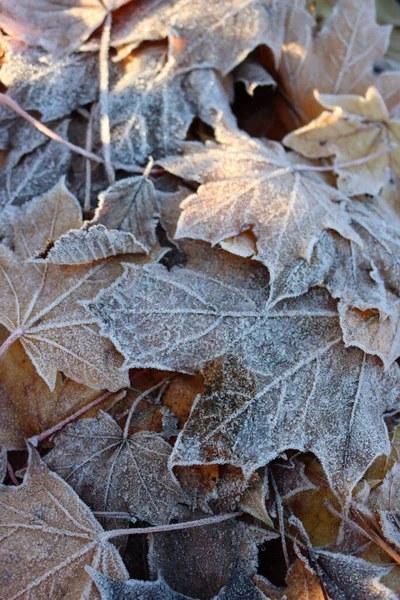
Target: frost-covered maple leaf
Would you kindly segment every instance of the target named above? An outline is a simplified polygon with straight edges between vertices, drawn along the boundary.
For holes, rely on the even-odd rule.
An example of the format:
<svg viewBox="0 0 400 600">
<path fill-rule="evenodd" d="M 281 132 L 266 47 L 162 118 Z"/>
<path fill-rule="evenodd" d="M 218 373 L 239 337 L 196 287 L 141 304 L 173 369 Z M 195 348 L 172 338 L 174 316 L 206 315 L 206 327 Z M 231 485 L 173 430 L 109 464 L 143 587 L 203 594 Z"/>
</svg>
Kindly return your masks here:
<svg viewBox="0 0 400 600">
<path fill-rule="evenodd" d="M 4 349 L 15 339 L 20 338 L 22 345 L 41 376 L 52 390 L 55 386 L 57 373 L 61 371 L 77 381 L 98 389 L 105 388 L 116 390 L 129 384 L 127 373 L 120 370 L 121 359 L 111 342 L 99 336 L 96 325 L 80 303 L 95 296 L 107 283 L 111 283 L 122 272 L 118 258 L 79 267 L 61 267 L 56 265 L 38 264 L 31 261 L 36 252 L 47 243 L 72 228 L 78 228 L 82 223 L 80 205 L 61 182 L 45 196 L 34 200 L 21 209 L 13 224 L 13 250 L 0 244 L 0 278 L 2 290 L 0 301 L 0 321 L 10 332 L 10 337 L 5 343 Z"/>
<path fill-rule="evenodd" d="M 364 194 L 377 195 L 385 186 L 394 188 L 393 193 L 398 194 L 397 190 L 400 179 L 400 162 L 398 149 L 400 142 L 400 119 L 391 118 L 379 91 L 374 87 L 369 87 L 364 97 L 348 95 L 342 96 L 319 94 L 315 96 L 321 105 L 331 110 L 323 113 L 309 124 L 291 133 L 282 141 L 291 148 L 310 158 L 335 157 L 333 163 L 338 176 L 338 188 L 350 196 Z M 348 167 L 339 165 L 362 159 L 363 163 Z M 369 154 L 374 156 L 368 160 Z"/>
<path fill-rule="evenodd" d="M 382 414 L 394 404 L 400 383 L 398 365 L 385 372 L 379 360 L 357 349 L 344 347 L 336 305 L 325 291 L 316 289 L 300 297 L 282 301 L 267 310 L 268 280 L 261 266 L 245 261 L 242 271 L 229 266 L 229 255 L 225 255 L 225 268 L 214 271 L 215 265 L 199 260 L 193 269 L 175 269 L 170 272 L 158 265 L 141 268 L 127 265 L 124 275 L 87 305 L 104 335 L 109 337 L 124 356 L 128 367 L 152 367 L 186 372 L 205 368 L 208 392 L 199 396 L 193 406 L 191 414 L 174 448 L 172 463 L 183 465 L 219 463 L 235 464 L 249 473 L 289 447 L 313 451 L 322 462 L 330 483 L 338 495 L 346 496 L 376 456 L 388 452 L 389 442 Z"/>
<path fill-rule="evenodd" d="M 128 512 L 138 519 L 155 524 L 163 524 L 168 523 L 178 503 L 186 501 L 186 496 L 168 467 L 168 461 L 172 450 L 170 446 L 159 434 L 152 432 L 139 432 L 129 436 L 107 413 L 100 412 L 97 418 L 80 420 L 67 426 L 56 438 L 55 448 L 47 455 L 45 461 L 48 466 L 66 480 L 85 502 L 95 510 L 110 512 Z"/>
<path fill-rule="evenodd" d="M 338 190 L 327 184 L 320 174 L 313 171 L 312 167 L 285 153 L 281 145 L 274 142 L 265 143 L 247 137 L 235 136 L 229 144 L 219 145 L 211 142 L 205 145 L 194 143 L 184 145 L 184 156 L 169 157 L 160 162 L 167 170 L 189 181 L 196 181 L 202 184 L 194 195 L 189 196 L 181 205 L 182 211 L 175 237 L 200 239 L 215 244 L 223 242 L 246 231 L 251 231 L 255 237 L 256 252 L 253 257 L 268 266 L 271 278 L 271 292 L 274 296 L 274 283 L 299 257 L 310 260 L 314 246 L 324 230 L 333 229 L 346 238 L 358 242 L 358 236 L 350 225 L 350 220 L 344 209 L 346 199 Z M 235 252 L 236 248 L 231 245 L 229 249 Z"/>
<path fill-rule="evenodd" d="M 38 598 L 73 600 L 79 598 L 98 599 L 99 595 L 84 566 L 93 566 L 104 574 L 123 580 L 127 578 L 127 572 L 117 549 L 104 537 L 104 530 L 87 507 L 62 479 L 47 469 L 36 450 L 30 448 L 29 464 L 23 483 L 19 487 L 0 486 L 1 513 L 0 518 L 0 542 L 1 562 L 0 579 L 1 595 L 4 600 Z"/>
</svg>

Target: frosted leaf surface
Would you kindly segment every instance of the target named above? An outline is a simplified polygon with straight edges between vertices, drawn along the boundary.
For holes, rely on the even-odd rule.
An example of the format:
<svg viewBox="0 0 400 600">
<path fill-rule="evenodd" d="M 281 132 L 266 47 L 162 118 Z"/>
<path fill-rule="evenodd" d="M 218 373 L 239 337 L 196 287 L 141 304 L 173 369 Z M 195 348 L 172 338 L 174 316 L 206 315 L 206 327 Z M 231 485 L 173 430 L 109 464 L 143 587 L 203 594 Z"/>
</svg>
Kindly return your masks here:
<svg viewBox="0 0 400 600">
<path fill-rule="evenodd" d="M 185 138 L 188 129 L 194 117 L 198 114 L 207 124 L 214 125 L 219 113 L 231 115 L 228 98 L 216 73 L 208 69 L 179 74 L 166 66 L 166 50 L 158 45 L 140 49 L 125 67 L 125 72 L 111 88 L 109 96 L 109 116 L 110 120 L 112 153 L 114 160 L 124 163 L 146 163 L 150 155 L 156 159 L 178 151 L 180 142 Z M 230 120 L 234 122 L 233 115 Z"/>
<path fill-rule="evenodd" d="M 101 600 L 194 600 L 173 591 L 168 585 L 161 576 L 155 581 L 144 581 L 136 580 L 118 581 L 91 569 L 87 570 L 95 582 L 101 595 Z"/>
<path fill-rule="evenodd" d="M 154 524 L 163 524 L 168 523 L 178 503 L 185 501 L 185 496 L 178 483 L 168 469 L 168 462 L 172 449 L 158 434 L 151 432 L 141 432 L 125 437 L 121 428 L 110 416 L 101 411 L 97 418 L 80 420 L 67 426 L 55 437 L 55 446 L 45 458 L 46 464 L 66 481 L 90 507 L 97 511 L 108 512 L 127 512 L 139 519 Z"/>
<path fill-rule="evenodd" d="M 25 139 L 28 145 L 24 144 L 18 148 L 12 149 L 7 158 L 6 164 L 0 175 L 0 209 L 13 203 L 20 205 L 34 197 L 46 193 L 59 181 L 60 177 L 66 174 L 70 164 L 71 151 L 56 141 L 50 140 L 32 128 L 31 124 L 25 123 L 22 127 L 18 127 L 17 132 L 19 139 Z M 66 139 L 69 121 L 63 121 L 54 131 Z"/>
<path fill-rule="evenodd" d="M 109 230 L 114 229 L 131 234 L 147 253 L 157 242 L 155 230 L 157 225 L 159 211 L 155 188 L 152 182 L 146 177 L 130 177 L 117 182 L 99 195 L 99 204 L 91 224 L 106 226 Z"/>
<path fill-rule="evenodd" d="M 103 574 L 120 579 L 126 579 L 127 572 L 115 547 L 102 537 L 104 531 L 87 507 L 63 480 L 48 470 L 35 450 L 31 449 L 27 473 L 22 484 L 18 487 L 0 486 L 1 515 L 0 520 L 2 567 L 0 575 L 0 583 L 3 599 L 8 600 L 18 597 L 22 600 L 48 598 L 56 600 L 74 600 L 85 597 L 91 600 L 97 600 L 100 596 L 84 567 L 88 565 L 100 569 Z"/>
<path fill-rule="evenodd" d="M 274 281 L 300 257 L 309 260 L 314 246 L 324 230 L 330 228 L 335 230 L 348 239 L 359 240 L 351 225 L 341 202 L 345 199 L 339 192 L 314 173 L 300 170 L 303 165 L 293 163 L 280 144 L 272 142 L 267 145 L 250 138 L 237 138 L 231 145 L 217 145 L 210 142 L 205 146 L 195 143 L 185 144 L 185 156 L 168 158 L 159 162 L 169 171 L 185 179 L 202 183 L 195 194 L 188 197 L 181 205 L 182 213 L 178 223 L 176 238 L 190 237 L 216 244 L 250 229 L 255 236 L 257 252 L 254 258 L 264 263 L 270 271 L 273 295 Z"/>
<path fill-rule="evenodd" d="M 258 565 L 258 551 L 257 546 L 261 544 L 265 538 L 263 530 L 256 527 L 252 527 L 240 522 L 230 520 L 219 524 L 182 530 L 174 532 L 156 533 L 151 540 L 148 558 L 150 571 L 154 577 L 159 574 L 164 578 L 170 587 L 180 593 L 205 600 L 217 595 L 222 587 L 227 585 L 235 568 L 239 568 L 245 575 L 250 576 L 255 573 Z M 191 520 L 186 515 L 182 520 Z"/>
<path fill-rule="evenodd" d="M 362 4 L 351 0 L 338 0 L 331 15 L 318 34 L 314 35 L 314 21 L 306 9 L 304 0 L 296 0 L 291 3 L 288 15 L 280 69 L 280 73 L 286 92 L 299 112 L 304 123 L 315 117 L 322 111 L 313 97 L 313 90 L 318 89 L 321 93 L 340 94 L 364 94 L 368 86 L 373 83 L 373 72 L 374 62 L 384 54 L 388 46 L 391 29 L 390 26 L 381 26 L 376 23 L 375 6 L 374 0 L 365 0 Z"/>
<path fill-rule="evenodd" d="M 115 230 L 110 231 L 102 225 L 96 225 L 88 229 L 72 230 L 58 238 L 55 242 L 53 247 L 49 250 L 44 259 L 36 259 L 35 262 L 43 262 L 64 265 L 79 265 L 122 254 L 141 254 L 145 253 L 143 246 L 136 241 L 132 234 Z"/>
<path fill-rule="evenodd" d="M 135 11 L 116 24 L 111 41 L 114 46 L 127 45 L 126 51 L 122 51 L 122 57 L 145 40 L 160 40 L 169 37 L 169 62 L 177 71 L 203 67 L 215 68 L 224 74 L 229 72 L 260 44 L 267 44 L 271 49 L 278 64 L 284 33 L 285 18 L 287 3 L 274 0 L 218 0 L 210 5 L 202 0 L 178 0 L 171 3 L 167 0 L 153 0 L 149 2 L 141 0 L 135 7 Z"/>
<path fill-rule="evenodd" d="M 52 390 L 55 386 L 57 371 L 61 371 L 73 379 L 97 389 L 106 388 L 115 391 L 127 385 L 129 381 L 126 372 L 120 371 L 121 359 L 110 341 L 100 337 L 94 321 L 80 304 L 81 300 L 90 299 L 121 273 L 119 260 L 113 259 L 81 267 L 61 267 L 57 265 L 36 264 L 30 261 L 36 251 L 46 245 L 47 241 L 58 237 L 70 229 L 78 228 L 82 224 L 80 207 L 77 201 L 66 189 L 64 183 L 60 183 L 44 196 L 33 201 L 20 209 L 20 213 L 13 223 L 14 233 L 14 251 L 0 244 L 0 273 L 2 292 L 0 300 L 0 322 L 12 333 L 16 331 L 20 332 L 22 345 L 41 376 Z"/>
<path fill-rule="evenodd" d="M 329 595 L 336 600 L 396 600 L 397 595 L 382 584 L 380 583 L 380 579 L 389 572 L 387 568 L 382 566 L 373 564 L 362 559 L 347 555 L 319 550 L 316 554 L 318 565 L 317 573 L 324 584 Z"/>
<path fill-rule="evenodd" d="M 233 70 L 233 76 L 236 81 L 241 81 L 245 86 L 246 90 L 249 95 L 253 96 L 255 91 L 258 87 L 269 86 L 276 87 L 276 83 L 272 76 L 253 58 L 249 57 Z"/>
<path fill-rule="evenodd" d="M 5 448 L 4 447 L 0 447 L 0 484 L 3 483 L 6 474 L 7 464 L 7 452 Z"/>
<path fill-rule="evenodd" d="M 225 268 L 219 276 L 211 272 L 209 263 L 200 261 L 193 269 L 175 269 L 169 272 L 161 266 L 127 267 L 124 275 L 107 290 L 101 292 L 88 308 L 101 327 L 102 334 L 108 336 L 125 357 L 127 366 L 146 367 L 190 372 L 203 368 L 209 361 L 218 360 L 205 368 L 208 392 L 198 397 L 193 406 L 191 415 L 175 446 L 172 462 L 180 465 L 231 462 L 249 472 L 263 465 L 287 448 L 313 451 L 321 461 L 337 494 L 346 495 L 375 457 L 388 451 L 388 438 L 381 414 L 394 403 L 400 383 L 397 365 L 385 374 L 379 360 L 353 348 L 346 349 L 342 343 L 340 326 L 335 304 L 324 290 L 314 290 L 298 298 L 285 300 L 266 311 L 268 284 L 262 271 L 241 272 L 229 268 L 229 255 L 225 256 Z"/>
<path fill-rule="evenodd" d="M 400 224 L 399 217 L 379 199 L 366 199 L 362 201 L 355 200 L 348 206 L 346 211 L 351 221 L 352 227 L 362 241 L 361 245 L 345 239 L 331 232 L 324 234 L 316 247 L 310 262 L 298 261 L 291 269 L 284 272 L 275 285 L 275 299 L 306 291 L 310 286 L 325 283 L 332 296 L 339 299 L 338 309 L 345 343 L 356 346 L 369 353 L 378 355 L 387 367 L 400 355 L 399 323 L 400 303 Z"/>
<path fill-rule="evenodd" d="M 10 40 L 6 63 L 1 67 L 0 80 L 7 88 L 7 95 L 28 111 L 33 110 L 41 112 L 43 121 L 49 121 L 68 115 L 78 107 L 90 103 L 97 99 L 98 89 L 98 53 L 76 53 L 60 59 L 52 59 L 48 53 L 36 48 L 30 48 L 19 42 Z M 3 109 L 12 114 L 13 112 Z"/>
<path fill-rule="evenodd" d="M 60 2 L 56 0 L 19 0 L 15 2 L 11 0 L 2 0 L 2 12 L 0 20 L 3 29 L 11 36 L 21 40 L 32 46 L 40 46 L 50 53 L 61 55 L 66 54 L 78 49 L 82 44 L 102 23 L 108 12 L 114 10 L 130 1 L 128 0 L 64 0 Z"/>
</svg>

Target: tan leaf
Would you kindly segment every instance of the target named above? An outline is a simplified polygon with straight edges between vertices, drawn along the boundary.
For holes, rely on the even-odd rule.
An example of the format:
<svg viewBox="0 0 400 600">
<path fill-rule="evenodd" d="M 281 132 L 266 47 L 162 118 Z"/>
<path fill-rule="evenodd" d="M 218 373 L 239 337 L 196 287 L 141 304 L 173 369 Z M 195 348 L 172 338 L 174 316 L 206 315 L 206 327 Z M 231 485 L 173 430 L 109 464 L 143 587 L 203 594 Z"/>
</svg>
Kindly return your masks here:
<svg viewBox="0 0 400 600">
<path fill-rule="evenodd" d="M 54 391 L 50 391 L 48 386 L 37 373 L 35 368 L 22 347 L 21 343 L 18 339 L 0 359 L 0 444 L 10 449 L 22 449 L 26 447 L 26 439 L 39 434 L 60 422 L 101 395 L 98 391 L 94 390 L 63 376 L 59 372 L 57 376 Z M 115 402 L 115 394 L 103 402 L 96 409 L 105 408 Z M 4 342 L 7 337 L 7 331 L 1 326 L 0 331 L 0 343 Z M 90 411 L 84 416 L 90 416 Z"/>
<path fill-rule="evenodd" d="M 336 306 L 324 290 L 314 290 L 298 298 L 283 300 L 267 311 L 268 285 L 266 271 L 252 261 L 242 261 L 242 271 L 220 250 L 222 266 L 215 275 L 216 261 L 194 262 L 191 268 L 167 270 L 160 266 L 127 267 L 124 275 L 114 284 L 99 294 L 88 306 L 105 335 L 109 336 L 126 359 L 126 366 L 149 367 L 187 372 L 204 368 L 208 392 L 197 397 L 188 420 L 175 445 L 171 463 L 180 465 L 231 463 L 249 473 L 266 464 L 280 452 L 289 448 L 313 451 L 321 461 L 331 484 L 338 495 L 346 496 L 375 457 L 389 451 L 389 441 L 382 415 L 395 401 L 400 380 L 397 364 L 385 373 L 379 360 L 353 348 L 346 349 L 343 344 Z"/>
<path fill-rule="evenodd" d="M 375 17 L 375 0 L 365 0 L 361 3 L 354 0 L 339 0 L 336 4 L 331 16 L 318 34 L 314 37 L 313 32 L 314 21 L 305 8 L 305 0 L 295 0 L 291 5 L 287 19 L 286 38 L 283 47 L 280 74 L 286 91 L 303 123 L 315 117 L 322 111 L 313 98 L 313 91 L 316 87 L 321 93 L 340 94 L 364 94 L 368 86 L 373 83 L 373 63 L 382 56 L 387 49 L 391 28 L 387 26 L 378 26 Z"/>
<path fill-rule="evenodd" d="M 273 529 L 274 525 L 269 515 L 265 504 L 265 500 L 268 495 L 268 478 L 265 470 L 260 473 L 258 480 L 250 484 L 250 485 L 246 490 L 240 500 L 239 507 L 246 512 L 258 519 L 264 522 Z"/>
<path fill-rule="evenodd" d="M 115 391 L 130 384 L 126 372 L 120 371 L 121 359 L 111 342 L 101 337 L 93 320 L 81 304 L 83 300 L 92 298 L 107 282 L 111 283 L 121 272 L 120 262 L 115 259 L 96 263 L 82 267 L 60 267 L 56 265 L 43 265 L 30 262 L 36 251 L 71 228 L 77 228 L 82 224 L 80 207 L 62 181 L 45 196 L 31 202 L 21 209 L 19 216 L 14 222 L 14 251 L 0 245 L 0 276 L 2 291 L 0 302 L 0 321 L 10 332 L 12 337 L 6 342 L 6 346 L 14 339 L 20 337 L 22 345 L 41 376 L 53 391 L 56 383 L 57 372 L 61 371 L 76 381 L 97 389 L 106 388 Z"/>
<path fill-rule="evenodd" d="M 168 443 L 164 441 L 160 435 L 152 432 L 141 432 L 129 435 L 108 415 L 101 411 L 96 419 L 83 419 L 69 425 L 56 436 L 54 449 L 46 456 L 45 461 L 50 468 L 63 477 L 87 504 L 96 511 L 115 512 L 127 512 L 141 520 L 156 524 L 168 523 L 178 502 L 185 502 L 186 498 L 178 483 L 168 468 L 168 462 L 172 449 Z"/>
<path fill-rule="evenodd" d="M 8 34 L 34 46 L 40 46 L 49 52 L 56 54 L 66 54 L 79 48 L 82 44 L 103 22 L 108 12 L 125 4 L 130 0 L 65 0 L 61 3 L 56 0 L 19 0 L 15 2 L 11 0 L 2 0 L 0 22 L 3 28 Z"/>
<path fill-rule="evenodd" d="M 195 194 L 188 197 L 181 205 L 182 211 L 175 238 L 196 238 L 215 244 L 223 242 L 227 249 L 243 254 L 242 247 L 232 243 L 231 237 L 250 230 L 254 235 L 257 252 L 254 258 L 267 266 L 271 276 L 271 294 L 274 295 L 274 281 L 299 258 L 310 259 L 315 244 L 325 229 L 334 229 L 346 238 L 358 241 L 358 236 L 351 227 L 341 202 L 346 199 L 337 190 L 326 184 L 319 174 L 307 170 L 307 165 L 295 162 L 278 143 L 270 142 L 266 145 L 259 141 L 248 138 L 235 138 L 230 145 L 217 145 L 211 142 L 204 146 L 196 143 L 186 144 L 184 156 L 167 158 L 160 162 L 167 170 L 185 179 L 202 183 Z"/>
<path fill-rule="evenodd" d="M 207 11 L 202 0 L 178 0 L 171 3 L 169 0 L 151 0 L 150 2 L 141 0 L 132 12 L 119 21 L 113 31 L 112 42 L 115 47 L 124 45 L 121 56 L 125 56 L 145 40 L 154 40 L 169 39 L 169 63 L 177 70 L 184 70 L 201 67 L 215 68 L 224 74 L 228 73 L 259 45 L 266 43 L 271 49 L 278 64 L 284 33 L 285 16 L 288 4 L 286 0 L 278 2 L 271 0 L 217 0 Z"/>
<path fill-rule="evenodd" d="M 1 595 L 4 600 L 36 598 L 58 600 L 76 600 L 83 597 L 92 600 L 98 599 L 99 595 L 84 567 L 88 565 L 98 569 L 103 573 L 119 579 L 127 579 L 127 572 L 115 547 L 104 538 L 104 531 L 90 511 L 69 486 L 42 463 L 36 450 L 30 448 L 28 469 L 22 485 L 15 487 L 0 486 L 0 501 L 2 509 L 0 519 L 2 566 L 0 574 Z"/>
<path fill-rule="evenodd" d="M 400 142 L 400 120 L 390 119 L 388 111 L 378 90 L 373 87 L 369 87 L 365 96 L 345 96 L 317 95 L 315 96 L 324 107 L 331 109 L 331 112 L 324 112 L 315 120 L 285 137 L 283 141 L 288 146 L 309 158 L 335 157 L 333 163 L 336 168 L 339 189 L 344 193 L 351 195 L 365 194 L 376 195 L 385 187 L 392 186 L 397 189 L 400 176 L 400 162 L 398 149 Z M 341 167 L 340 164 L 362 159 L 365 159 L 361 164 Z M 368 160 L 368 155 L 380 155 Z"/>
</svg>

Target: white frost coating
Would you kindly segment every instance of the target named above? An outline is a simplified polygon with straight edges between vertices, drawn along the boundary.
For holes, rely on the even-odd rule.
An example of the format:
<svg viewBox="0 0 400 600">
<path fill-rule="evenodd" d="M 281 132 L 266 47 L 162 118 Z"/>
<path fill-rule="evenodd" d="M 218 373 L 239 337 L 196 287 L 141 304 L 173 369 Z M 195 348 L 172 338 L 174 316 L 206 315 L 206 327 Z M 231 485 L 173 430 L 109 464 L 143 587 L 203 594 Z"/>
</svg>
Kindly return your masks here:
<svg viewBox="0 0 400 600">
<path fill-rule="evenodd" d="M 13 251 L 0 244 L 0 321 L 11 333 L 22 328 L 21 342 L 40 375 L 53 391 L 58 370 L 76 381 L 97 389 L 105 388 L 115 391 L 129 384 L 127 372 L 120 371 L 122 361 L 111 342 L 99 336 L 97 326 L 79 302 L 91 298 L 120 275 L 121 267 L 118 259 L 110 259 L 96 264 L 64 269 L 57 265 L 36 264 L 30 261 L 38 250 L 46 244 L 47 240 L 56 238 L 64 233 L 81 225 L 81 209 L 76 199 L 70 194 L 62 181 L 44 196 L 33 201 L 21 208 L 13 223 L 14 232 Z"/>
<path fill-rule="evenodd" d="M 120 180 L 99 195 L 99 204 L 93 219 L 88 225 L 103 225 L 110 230 L 114 229 L 131 234 L 138 244 L 142 245 L 145 252 L 149 252 L 157 241 L 155 230 L 158 222 L 159 212 L 157 193 L 152 182 L 146 177 L 131 177 Z"/>
<path fill-rule="evenodd" d="M 141 268 L 127 265 L 124 275 L 107 290 L 103 291 L 87 306 L 105 336 L 109 337 L 125 357 L 127 367 L 150 367 L 188 372 L 203 369 L 209 391 L 196 399 L 190 416 L 176 444 L 171 464 L 189 465 L 197 463 L 233 463 L 249 473 L 288 448 L 313 451 L 321 461 L 331 484 L 338 495 L 346 497 L 372 461 L 379 455 L 389 452 L 389 441 L 382 415 L 393 404 L 400 389 L 400 378 L 397 364 L 385 373 L 379 360 L 353 348 L 346 349 L 342 343 L 340 326 L 335 304 L 324 290 L 314 290 L 298 298 L 285 300 L 266 311 L 268 287 L 249 267 L 247 278 L 239 270 L 235 286 L 236 270 L 229 270 L 227 254 L 225 270 L 218 279 L 207 262 L 197 264 L 197 270 L 177 269 L 170 272 L 158 265 Z"/>
<path fill-rule="evenodd" d="M 217 73 L 208 68 L 179 74 L 175 70 L 166 66 L 166 48 L 150 46 L 138 51 L 125 67 L 125 72 L 111 88 L 109 96 L 109 112 L 113 160 L 126 164 L 133 163 L 146 163 L 150 155 L 156 159 L 178 151 L 190 125 L 194 117 L 198 116 L 213 127 L 218 120 L 218 115 L 223 113 L 225 119 L 234 123 L 227 96 Z"/>
<path fill-rule="evenodd" d="M 139 519 L 154 524 L 168 524 L 177 504 L 186 500 L 186 496 L 168 468 L 168 462 L 172 448 L 160 435 L 152 432 L 139 432 L 125 439 L 119 425 L 108 415 L 101 411 L 97 418 L 83 419 L 69 425 L 55 437 L 55 448 L 46 456 L 45 463 L 65 480 L 93 510 L 111 512 L 128 512 Z M 118 521 L 114 526 L 120 527 L 122 522 Z M 110 525 L 110 519 L 106 520 L 105 526 Z"/>
<path fill-rule="evenodd" d="M 23 600 L 35 598 L 59 598 L 74 600 L 78 598 L 95 598 L 95 588 L 85 570 L 86 565 L 94 566 L 106 575 L 124 580 L 128 575 L 121 558 L 114 545 L 101 539 L 104 530 L 87 507 L 73 490 L 57 475 L 47 469 L 36 450 L 29 446 L 29 464 L 23 483 L 17 487 L 0 485 L 1 512 L 0 517 L 0 549 L 2 556 L 2 567 L 0 575 L 0 584 L 3 598 L 9 600 L 17 597 Z M 20 560 L 14 560 L 17 554 Z"/>
<path fill-rule="evenodd" d="M 77 265 L 89 263 L 98 260 L 121 254 L 137 253 L 141 254 L 145 253 L 144 247 L 136 241 L 132 234 L 115 230 L 108 231 L 103 225 L 97 225 L 88 229 L 72 230 L 60 237 L 54 244 L 47 254 L 45 259 L 35 259 L 34 262 L 41 262 L 65 265 Z"/>
<path fill-rule="evenodd" d="M 128 54 L 144 40 L 161 40 L 169 37 L 169 64 L 181 72 L 189 68 L 212 67 L 226 75 L 258 46 L 264 43 L 270 47 L 278 65 L 284 36 L 286 11 L 289 3 L 285 0 L 217 0 L 211 4 L 200 0 L 179 0 L 172 2 L 168 0 L 139 1 L 131 14 L 116 22 L 113 32 L 111 43 L 116 47 L 123 45 L 121 58 Z"/>
<path fill-rule="evenodd" d="M 217 145 L 211 142 L 205 145 L 194 143 L 184 145 L 184 155 L 165 159 L 160 162 L 165 169 L 185 179 L 202 183 L 196 194 L 191 195 L 181 205 L 182 211 L 176 234 L 177 239 L 187 237 L 206 241 L 215 244 L 251 228 L 256 238 L 257 259 L 267 266 L 271 274 L 272 296 L 275 296 L 274 281 L 300 258 L 310 260 L 314 246 L 325 229 L 333 229 L 348 239 L 359 241 L 341 202 L 346 198 L 335 189 L 327 184 L 319 174 L 294 169 L 306 166 L 292 155 L 286 155 L 282 146 L 274 141 L 267 144 L 243 136 L 231 139 L 230 145 Z M 303 291 L 292 290 L 294 295 Z"/>
<path fill-rule="evenodd" d="M 25 111 L 34 110 L 39 111 L 41 115 L 41 120 L 45 122 L 69 115 L 75 109 L 96 100 L 98 92 L 98 54 L 89 52 L 81 53 L 76 53 L 60 59 L 51 58 L 48 53 L 36 48 L 31 48 L 15 40 L 9 40 L 7 59 L 1 70 L 1 81 L 7 88 L 7 95 L 19 104 Z M 5 110 L 9 114 L 9 110 L 1 106 L 1 111 Z"/>
<path fill-rule="evenodd" d="M 194 600 L 173 591 L 160 575 L 156 581 L 144 581 L 131 579 L 126 581 L 118 581 L 102 574 L 89 567 L 88 566 L 87 571 L 96 584 L 101 596 L 101 600 L 190 600 Z"/>
</svg>

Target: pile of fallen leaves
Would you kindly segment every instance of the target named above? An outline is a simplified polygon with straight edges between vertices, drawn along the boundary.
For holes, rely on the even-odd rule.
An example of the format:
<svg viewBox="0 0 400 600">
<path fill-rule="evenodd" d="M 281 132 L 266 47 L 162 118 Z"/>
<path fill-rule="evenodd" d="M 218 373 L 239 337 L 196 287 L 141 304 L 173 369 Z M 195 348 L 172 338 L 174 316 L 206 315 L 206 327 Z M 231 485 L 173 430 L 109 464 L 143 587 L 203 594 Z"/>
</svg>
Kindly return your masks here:
<svg viewBox="0 0 400 600">
<path fill-rule="evenodd" d="M 0 599 L 5 600 L 187 600 L 394 600 L 400 596 L 400 294 L 400 6 L 395 0 L 320 0 L 1 0 L 0 89 Z"/>
</svg>

